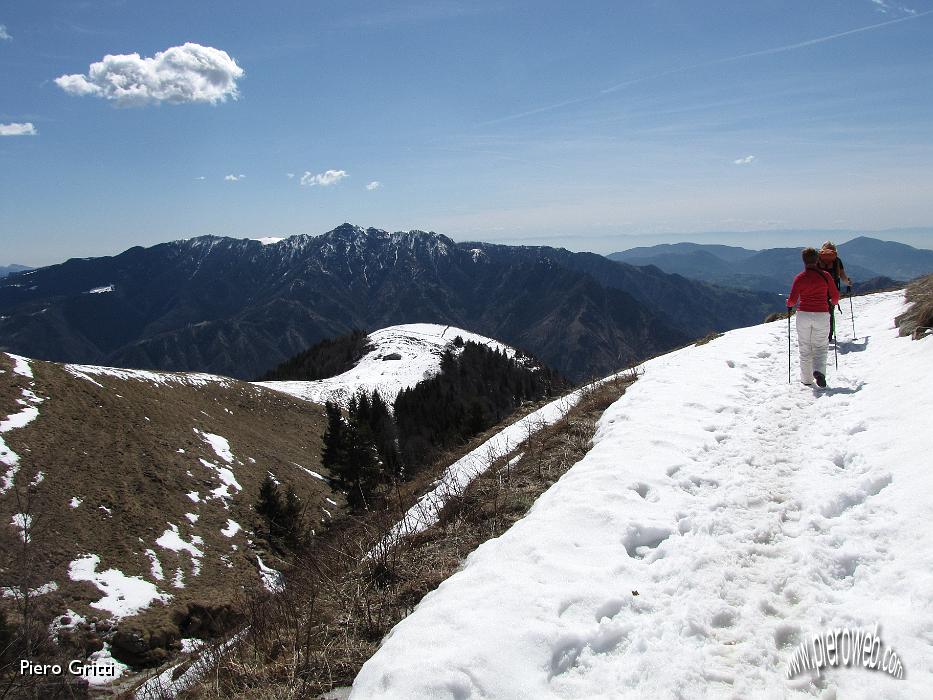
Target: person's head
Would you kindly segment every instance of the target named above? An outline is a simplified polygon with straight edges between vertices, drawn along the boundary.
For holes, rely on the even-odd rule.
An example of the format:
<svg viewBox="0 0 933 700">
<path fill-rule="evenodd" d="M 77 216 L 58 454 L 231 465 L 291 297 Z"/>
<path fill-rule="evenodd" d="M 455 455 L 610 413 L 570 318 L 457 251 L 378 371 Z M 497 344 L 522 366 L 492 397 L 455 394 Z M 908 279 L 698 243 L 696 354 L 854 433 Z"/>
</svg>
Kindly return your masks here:
<svg viewBox="0 0 933 700">
<path fill-rule="evenodd" d="M 807 247 L 801 251 L 802 262 L 808 267 L 815 266 L 817 263 L 819 258 L 819 254 L 813 247 Z"/>
<path fill-rule="evenodd" d="M 835 252 L 837 249 L 836 250 L 836 245 L 831 241 L 827 241 L 822 244 L 822 249 L 825 250 L 831 250 Z"/>
</svg>

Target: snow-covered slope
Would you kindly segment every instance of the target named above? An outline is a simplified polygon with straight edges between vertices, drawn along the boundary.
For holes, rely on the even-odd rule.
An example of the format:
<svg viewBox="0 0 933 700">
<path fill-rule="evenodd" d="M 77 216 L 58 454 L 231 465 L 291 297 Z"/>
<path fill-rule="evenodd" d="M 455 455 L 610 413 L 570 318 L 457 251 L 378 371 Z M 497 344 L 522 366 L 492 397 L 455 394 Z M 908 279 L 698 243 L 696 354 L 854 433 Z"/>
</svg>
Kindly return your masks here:
<svg viewBox="0 0 933 700">
<path fill-rule="evenodd" d="M 351 700 L 403 698 L 912 698 L 929 697 L 933 684 L 933 483 L 926 446 L 933 428 L 932 341 L 898 338 L 892 319 L 904 308 L 900 292 L 856 299 L 856 340 L 840 341 L 839 370 L 830 369 L 828 391 L 787 383 L 787 326 L 785 321 L 730 332 L 706 345 L 684 349 L 648 362 L 643 376 L 603 415 L 592 450 L 534 505 L 528 516 L 500 538 L 487 542 L 468 558 L 463 569 L 423 600 L 411 615 L 395 627 L 355 680 Z M 904 680 L 859 666 L 787 673 L 796 645 L 835 628 L 874 630 L 876 623 L 881 652 L 894 649 L 906 670 Z M 848 317 L 840 323 L 841 333 L 852 327 Z"/>
<path fill-rule="evenodd" d="M 326 400 L 335 400 L 345 405 L 360 389 L 370 394 L 376 389 L 390 405 L 400 392 L 439 372 L 441 356 L 446 349 L 456 350 L 454 343 L 456 337 L 488 346 L 514 357 L 514 349 L 489 338 L 456 327 L 434 324 L 418 323 L 392 326 L 370 333 L 372 348 L 351 370 L 331 378 L 317 381 L 272 381 L 259 384 L 310 401 L 323 404 Z"/>
</svg>

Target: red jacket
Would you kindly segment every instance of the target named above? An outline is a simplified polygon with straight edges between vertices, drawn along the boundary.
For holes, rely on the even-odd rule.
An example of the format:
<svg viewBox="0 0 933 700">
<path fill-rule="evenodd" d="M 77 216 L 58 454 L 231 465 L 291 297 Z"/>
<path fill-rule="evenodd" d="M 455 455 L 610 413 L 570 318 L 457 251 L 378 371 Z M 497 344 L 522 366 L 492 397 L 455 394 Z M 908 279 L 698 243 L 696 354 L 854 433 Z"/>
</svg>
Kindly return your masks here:
<svg viewBox="0 0 933 700">
<path fill-rule="evenodd" d="M 786 303 L 789 308 L 800 302 L 799 310 L 811 312 L 830 312 L 829 302 L 836 306 L 839 302 L 839 292 L 831 276 L 826 272 L 809 267 L 795 277 Z"/>
</svg>

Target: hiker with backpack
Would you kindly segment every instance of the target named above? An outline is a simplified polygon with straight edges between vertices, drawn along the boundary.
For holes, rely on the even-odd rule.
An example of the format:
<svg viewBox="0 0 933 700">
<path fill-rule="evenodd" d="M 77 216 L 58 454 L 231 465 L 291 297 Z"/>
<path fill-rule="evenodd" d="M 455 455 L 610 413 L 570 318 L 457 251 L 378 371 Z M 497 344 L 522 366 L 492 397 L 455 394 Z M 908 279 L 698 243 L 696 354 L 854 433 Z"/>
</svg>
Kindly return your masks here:
<svg viewBox="0 0 933 700">
<path fill-rule="evenodd" d="M 846 273 L 843 263 L 839 257 L 835 244 L 831 241 L 825 241 L 819 251 L 818 268 L 830 274 L 838 291 L 841 291 L 841 287 L 843 280 L 846 284 L 846 292 L 851 295 L 851 290 L 852 282 Z M 829 307 L 830 321 L 830 327 L 828 335 L 829 340 L 833 339 L 835 335 L 835 321 L 833 304 Z"/>
<path fill-rule="evenodd" d="M 813 248 L 806 248 L 800 252 L 805 269 L 794 278 L 787 302 L 788 313 L 799 304 L 796 319 L 800 367 L 800 381 L 805 385 L 812 385 L 814 381 L 821 388 L 825 388 L 826 384 L 825 372 L 828 347 L 828 334 L 830 327 L 830 307 L 839 303 L 839 290 L 830 274 L 819 268 L 819 253 Z"/>
<path fill-rule="evenodd" d="M 852 282 L 846 273 L 842 262 L 838 255 L 837 249 L 834 243 L 830 241 L 823 242 L 819 255 L 818 265 L 820 269 L 829 273 L 832 277 L 837 289 L 841 291 L 841 284 L 844 280 L 847 286 L 847 291 L 851 291 Z"/>
</svg>

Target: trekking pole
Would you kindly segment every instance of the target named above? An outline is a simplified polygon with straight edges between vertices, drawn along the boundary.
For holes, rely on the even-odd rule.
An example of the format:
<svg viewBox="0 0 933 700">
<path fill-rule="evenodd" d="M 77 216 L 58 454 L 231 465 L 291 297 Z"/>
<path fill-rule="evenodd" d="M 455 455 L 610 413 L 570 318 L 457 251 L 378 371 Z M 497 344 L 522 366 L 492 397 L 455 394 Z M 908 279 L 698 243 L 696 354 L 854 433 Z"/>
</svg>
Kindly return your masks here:
<svg viewBox="0 0 933 700">
<path fill-rule="evenodd" d="M 833 335 L 833 346 L 834 352 L 835 368 L 838 372 L 838 363 L 837 342 L 837 337 L 834 328 Z"/>
<path fill-rule="evenodd" d="M 788 383 L 791 384 L 791 325 L 790 320 L 791 314 L 791 310 L 792 309 L 788 308 L 787 313 L 787 322 L 788 320 L 787 329 L 788 351 Z"/>
<path fill-rule="evenodd" d="M 850 286 L 849 290 L 850 308 L 850 313 L 852 324 L 853 341 L 857 339 L 855 332 L 854 317 L 854 311 L 852 301 L 852 292 Z"/>
</svg>

